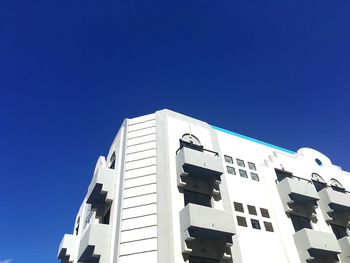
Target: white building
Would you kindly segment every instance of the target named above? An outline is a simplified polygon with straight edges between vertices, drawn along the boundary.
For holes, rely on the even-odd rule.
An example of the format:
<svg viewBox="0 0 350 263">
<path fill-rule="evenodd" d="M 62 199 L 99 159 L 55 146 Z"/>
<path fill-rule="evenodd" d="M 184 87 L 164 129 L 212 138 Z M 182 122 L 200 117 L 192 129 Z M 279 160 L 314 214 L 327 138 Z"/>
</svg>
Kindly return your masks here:
<svg viewBox="0 0 350 263">
<path fill-rule="evenodd" d="M 272 262 L 281 263 L 314 262 L 321 263 L 350 262 L 350 239 L 349 235 L 350 203 L 350 174 L 332 163 L 328 157 L 313 149 L 303 148 L 295 152 L 213 126 L 201 121 L 167 110 L 162 110 L 152 114 L 124 121 L 106 157 L 99 157 L 86 195 L 77 214 L 73 233 L 64 235 L 57 256 L 64 263 L 72 262 L 95 263 L 218 263 L 241 263 Z"/>
</svg>

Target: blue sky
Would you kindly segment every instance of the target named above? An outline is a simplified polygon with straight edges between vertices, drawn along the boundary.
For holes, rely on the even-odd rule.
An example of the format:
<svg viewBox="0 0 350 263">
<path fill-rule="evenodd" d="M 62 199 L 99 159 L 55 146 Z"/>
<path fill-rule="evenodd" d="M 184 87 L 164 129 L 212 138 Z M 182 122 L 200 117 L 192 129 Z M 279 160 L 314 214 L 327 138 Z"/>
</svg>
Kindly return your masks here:
<svg viewBox="0 0 350 263">
<path fill-rule="evenodd" d="M 349 154 L 350 144 L 349 100 L 350 68 L 350 2 L 346 0 L 333 1 L 227 0 L 217 1 L 173 0 L 151 1 L 117 0 L 96 1 L 36 0 L 0 0 L 0 152 L 1 174 L 0 261 L 13 259 L 13 263 L 39 263 L 56 262 L 57 248 L 64 233 L 72 231 L 75 215 L 89 183 L 97 157 L 106 153 L 123 119 L 149 113 L 165 107 L 194 117 L 215 125 L 292 150 L 306 146 L 318 149 L 346 170 L 350 170 Z"/>
</svg>

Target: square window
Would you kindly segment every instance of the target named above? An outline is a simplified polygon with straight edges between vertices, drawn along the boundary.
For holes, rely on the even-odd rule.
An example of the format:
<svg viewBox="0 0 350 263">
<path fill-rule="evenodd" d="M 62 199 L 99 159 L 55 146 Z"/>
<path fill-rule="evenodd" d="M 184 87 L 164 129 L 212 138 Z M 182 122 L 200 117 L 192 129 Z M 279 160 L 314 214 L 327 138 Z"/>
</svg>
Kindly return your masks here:
<svg viewBox="0 0 350 263">
<path fill-rule="evenodd" d="M 257 212 L 255 206 L 247 205 L 249 214 L 256 215 L 257 215 Z"/>
<path fill-rule="evenodd" d="M 240 159 L 236 159 L 237 163 L 237 165 L 241 167 L 245 167 L 245 165 L 244 161 Z"/>
<path fill-rule="evenodd" d="M 249 169 L 254 170 L 256 170 L 256 167 L 254 163 L 250 162 L 248 162 L 248 165 Z"/>
<path fill-rule="evenodd" d="M 262 217 L 270 218 L 270 217 L 268 209 L 262 208 L 260 208 L 260 210 Z"/>
<path fill-rule="evenodd" d="M 245 217 L 237 216 L 237 221 L 239 226 L 242 226 L 247 227 L 247 223 Z"/>
<path fill-rule="evenodd" d="M 224 155 L 225 162 L 233 164 L 233 158 L 230 156 Z"/>
<path fill-rule="evenodd" d="M 273 223 L 267 222 L 264 221 L 265 230 L 269 232 L 274 232 L 274 230 L 272 224 Z"/>
<path fill-rule="evenodd" d="M 234 207 L 235 211 L 242 212 L 244 212 L 243 204 L 238 202 L 234 202 Z"/>
<path fill-rule="evenodd" d="M 248 178 L 247 174 L 248 173 L 244 170 L 239 169 L 239 173 L 241 177 Z"/>
<path fill-rule="evenodd" d="M 229 166 L 225 167 L 227 168 L 227 172 L 230 174 L 236 175 L 236 172 L 234 167 Z"/>
<path fill-rule="evenodd" d="M 251 219 L 251 224 L 254 229 L 261 229 L 259 221 L 255 219 Z"/>
<path fill-rule="evenodd" d="M 258 174 L 254 173 L 251 173 L 251 176 L 252 180 L 259 181 L 259 177 Z"/>
</svg>

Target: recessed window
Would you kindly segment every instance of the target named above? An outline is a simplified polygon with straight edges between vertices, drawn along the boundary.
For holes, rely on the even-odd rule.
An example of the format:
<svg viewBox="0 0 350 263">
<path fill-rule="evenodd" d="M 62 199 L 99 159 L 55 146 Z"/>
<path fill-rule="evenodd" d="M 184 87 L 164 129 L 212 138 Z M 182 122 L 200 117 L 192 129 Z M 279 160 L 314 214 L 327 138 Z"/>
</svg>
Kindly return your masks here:
<svg viewBox="0 0 350 263">
<path fill-rule="evenodd" d="M 268 209 L 262 208 L 260 208 L 260 210 L 262 217 L 269 218 L 270 218 L 269 212 Z"/>
<path fill-rule="evenodd" d="M 340 225 L 330 224 L 334 234 L 335 234 L 336 238 L 339 239 L 343 238 L 343 237 L 347 236 L 347 232 L 345 227 Z"/>
<path fill-rule="evenodd" d="M 80 224 L 80 217 L 78 217 L 77 221 L 77 225 L 75 229 L 76 233 L 74 234 L 78 235 Z"/>
<path fill-rule="evenodd" d="M 241 177 L 248 178 L 247 174 L 248 173 L 244 170 L 239 169 L 239 173 Z"/>
<path fill-rule="evenodd" d="M 185 190 L 183 191 L 184 197 L 185 206 L 189 203 L 191 203 L 209 207 L 211 207 L 211 197 L 208 195 L 196 192 Z"/>
<path fill-rule="evenodd" d="M 245 219 L 245 217 L 237 216 L 237 222 L 239 226 L 242 226 L 247 227 L 246 217 Z"/>
<path fill-rule="evenodd" d="M 245 165 L 244 161 L 240 159 L 236 159 L 237 163 L 237 165 L 241 167 L 245 167 Z"/>
<path fill-rule="evenodd" d="M 114 151 L 110 158 L 110 169 L 115 169 L 116 155 Z"/>
<path fill-rule="evenodd" d="M 330 184 L 332 188 L 332 189 L 340 192 L 345 192 L 345 189 L 341 183 L 337 180 L 333 178 L 330 180 Z"/>
<path fill-rule="evenodd" d="M 238 202 L 234 202 L 234 207 L 235 211 L 242 212 L 244 212 L 243 204 Z"/>
<path fill-rule="evenodd" d="M 254 173 L 251 173 L 251 176 L 252 180 L 259 181 L 259 177 L 258 174 Z"/>
<path fill-rule="evenodd" d="M 225 162 L 232 164 L 233 164 L 233 158 L 231 156 L 225 155 L 224 156 Z"/>
<path fill-rule="evenodd" d="M 254 163 L 250 162 L 248 162 L 248 165 L 249 169 L 254 170 L 256 170 L 256 167 Z"/>
<path fill-rule="evenodd" d="M 235 168 L 230 166 L 226 166 L 227 170 L 228 173 L 231 174 L 235 175 L 236 173 Z"/>
<path fill-rule="evenodd" d="M 106 213 L 102 218 L 102 224 L 109 224 L 110 220 L 110 213 L 111 207 L 109 207 Z"/>
<path fill-rule="evenodd" d="M 255 206 L 247 205 L 249 214 L 256 215 L 257 215 L 257 212 Z"/>
<path fill-rule="evenodd" d="M 190 256 L 188 259 L 189 263 L 219 263 L 219 261 L 218 260 L 205 258 L 200 257 L 196 257 Z"/>
<path fill-rule="evenodd" d="M 259 221 L 255 219 L 251 219 L 251 224 L 254 229 L 261 229 Z"/>
<path fill-rule="evenodd" d="M 321 159 L 320 161 L 317 157 L 315 160 L 315 162 L 320 166 L 322 166 L 323 165 Z"/>
<path fill-rule="evenodd" d="M 279 182 L 286 178 L 286 177 L 291 178 L 293 177 L 293 174 L 290 172 L 283 170 L 279 169 L 275 169 L 275 173 L 276 171 L 277 178 Z"/>
<path fill-rule="evenodd" d="M 267 222 L 264 221 L 265 230 L 269 232 L 274 232 L 274 230 L 272 224 L 273 223 Z"/>
<path fill-rule="evenodd" d="M 312 229 L 311 225 L 310 220 L 309 218 L 295 215 L 290 215 L 290 217 L 292 221 L 294 228 L 296 232 L 304 228 L 311 229 Z"/>
</svg>

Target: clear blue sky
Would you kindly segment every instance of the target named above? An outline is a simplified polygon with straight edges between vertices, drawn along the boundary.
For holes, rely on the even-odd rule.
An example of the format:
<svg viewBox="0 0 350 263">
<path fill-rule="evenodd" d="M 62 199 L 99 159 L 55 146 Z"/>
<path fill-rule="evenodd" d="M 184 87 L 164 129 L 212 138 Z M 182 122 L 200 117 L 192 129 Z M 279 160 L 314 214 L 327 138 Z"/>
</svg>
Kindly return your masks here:
<svg viewBox="0 0 350 263">
<path fill-rule="evenodd" d="M 327 155 L 337 164 L 349 171 L 350 127 L 349 117 L 350 109 L 350 2 L 346 0 L 333 1 L 313 0 L 228 0 L 185 0 L 138 1 L 132 0 L 68 0 L 0 0 L 0 161 L 1 167 L 0 216 L 0 261 L 12 258 L 14 263 L 41 263 L 56 262 L 57 248 L 64 233 L 72 231 L 75 215 L 89 184 L 97 157 L 106 153 L 123 119 L 149 113 L 162 108 L 168 108 L 204 120 L 209 123 L 293 150 L 306 146 L 315 148 Z"/>
</svg>

